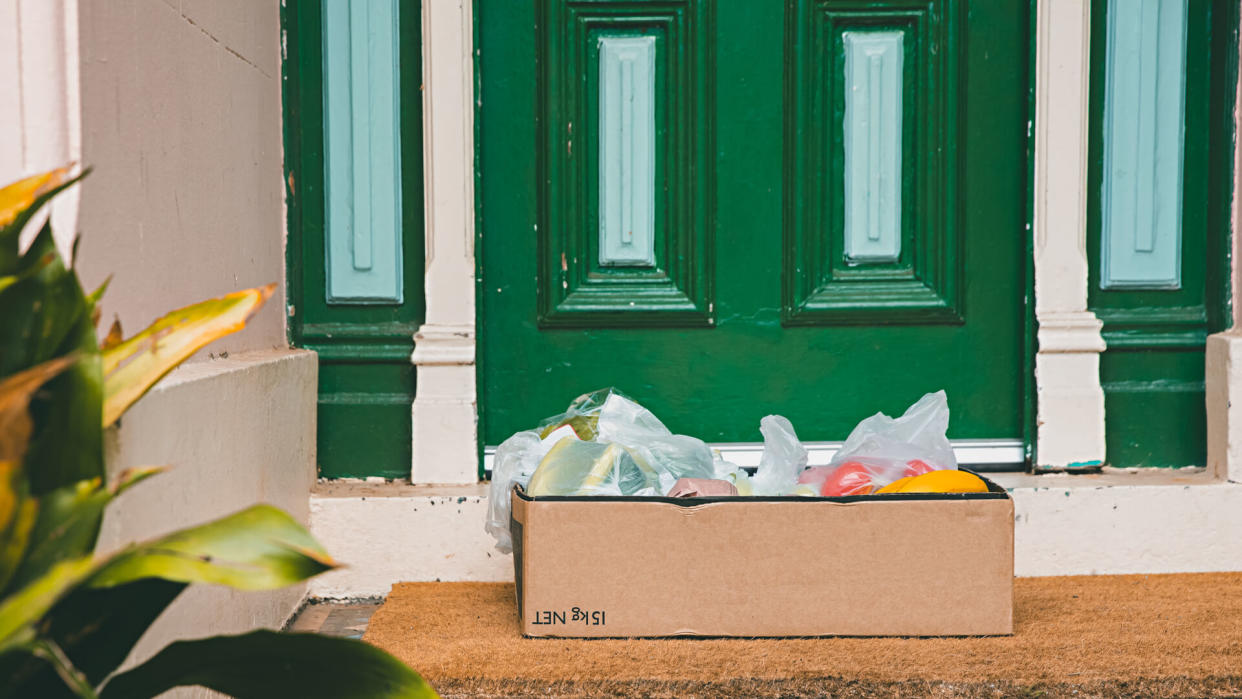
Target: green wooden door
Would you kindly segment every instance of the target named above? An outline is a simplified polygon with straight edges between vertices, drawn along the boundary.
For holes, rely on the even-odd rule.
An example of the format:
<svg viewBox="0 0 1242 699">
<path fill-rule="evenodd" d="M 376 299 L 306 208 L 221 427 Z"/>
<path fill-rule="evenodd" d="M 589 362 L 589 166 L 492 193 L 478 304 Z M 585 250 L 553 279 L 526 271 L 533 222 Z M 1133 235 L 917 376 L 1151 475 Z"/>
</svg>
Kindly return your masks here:
<svg viewBox="0 0 1242 699">
<path fill-rule="evenodd" d="M 479 3 L 481 413 L 483 442 L 494 445 L 594 387 L 617 386 L 655 411 L 673 429 L 713 441 L 758 441 L 758 420 L 767 413 L 785 414 L 805 440 L 842 440 L 858 420 L 876 411 L 899 412 L 927 391 L 948 390 L 954 438 L 1019 438 L 1023 433 L 1029 7 L 1019 3 L 936 0 L 755 2 L 751 0 L 632 2 L 549 1 Z"/>
<path fill-rule="evenodd" d="M 1229 235 L 1233 178 L 1231 163 L 1236 80 L 1238 5 L 1237 0 L 1093 0 L 1092 7 L 1091 127 L 1087 246 L 1090 262 L 1089 306 L 1101 320 L 1107 349 L 1101 357 L 1100 374 L 1105 397 L 1108 462 L 1118 466 L 1197 466 L 1206 464 L 1205 349 L 1207 334 L 1227 328 L 1229 314 Z"/>
<path fill-rule="evenodd" d="M 284 91 L 289 232 L 287 246 L 290 342 L 318 353 L 317 459 L 320 477 L 409 477 L 411 458 L 411 405 L 415 390 L 415 369 L 410 361 L 414 334 L 423 321 L 423 204 L 421 94 L 421 29 L 419 0 L 303 0 L 282 5 L 282 19 L 287 36 L 284 69 Z"/>
</svg>

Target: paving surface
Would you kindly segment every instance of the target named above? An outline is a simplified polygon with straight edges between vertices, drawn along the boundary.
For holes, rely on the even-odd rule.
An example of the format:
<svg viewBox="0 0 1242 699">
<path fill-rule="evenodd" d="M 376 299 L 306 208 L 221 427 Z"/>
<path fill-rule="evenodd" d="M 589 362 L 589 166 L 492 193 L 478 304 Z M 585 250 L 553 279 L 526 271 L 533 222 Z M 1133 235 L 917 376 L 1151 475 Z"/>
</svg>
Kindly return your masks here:
<svg viewBox="0 0 1242 699">
<path fill-rule="evenodd" d="M 331 636 L 360 639 L 366 631 L 372 615 L 380 606 L 381 602 L 312 602 L 299 611 L 286 627 L 286 631 L 313 633 Z"/>
</svg>

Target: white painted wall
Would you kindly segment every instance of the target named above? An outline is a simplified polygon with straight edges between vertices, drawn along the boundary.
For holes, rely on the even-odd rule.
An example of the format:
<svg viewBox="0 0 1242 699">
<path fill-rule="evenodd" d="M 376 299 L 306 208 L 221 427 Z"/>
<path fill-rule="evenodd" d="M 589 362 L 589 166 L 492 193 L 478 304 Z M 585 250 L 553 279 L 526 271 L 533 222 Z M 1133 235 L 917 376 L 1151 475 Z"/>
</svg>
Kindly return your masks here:
<svg viewBox="0 0 1242 699">
<path fill-rule="evenodd" d="M 262 501 L 276 505 L 306 524 L 310 489 L 315 481 L 315 452 L 317 365 L 313 352 L 266 350 L 231 354 L 229 358 L 197 362 L 175 370 L 121 418 L 120 428 L 108 432 L 109 474 L 137 465 L 168 465 L 171 469 L 132 488 L 107 510 L 99 542 L 99 551 L 113 550 L 131 541 L 142 540 L 218 518 Z M 218 586 L 192 585 L 164 612 L 134 650 L 129 663 L 140 662 L 173 640 L 247 631 L 256 627 L 279 628 L 299 606 L 305 593 L 305 584 L 271 592 L 240 591 Z M 202 690 L 182 690 L 180 696 L 196 696 Z"/>
<path fill-rule="evenodd" d="M 1113 470 L 1102 474 L 997 474 L 993 480 L 1010 490 L 1015 506 L 1015 575 L 1022 577 L 1104 574 L 1242 571 L 1242 484 L 1222 482 L 1203 469 L 1153 469 L 1130 472 Z M 397 484 L 333 483 L 317 485 L 311 500 L 311 532 L 332 551 L 339 551 L 348 566 L 310 581 L 310 596 L 329 599 L 385 596 L 393 583 L 408 581 L 513 581 L 512 557 L 498 552 L 483 527 L 488 500 L 485 486 L 417 487 Z"/>
<path fill-rule="evenodd" d="M 283 281 L 284 210 L 279 2 L 246 0 L 94 0 L 80 3 L 80 27 L 82 160 L 95 170 L 82 187 L 80 273 L 90 287 L 115 274 L 102 306 L 106 323 L 117 313 L 127 331 L 137 330 L 170 309 L 242 288 Z M 284 314 L 278 299 L 244 331 L 212 345 L 212 353 L 285 346 Z"/>
</svg>

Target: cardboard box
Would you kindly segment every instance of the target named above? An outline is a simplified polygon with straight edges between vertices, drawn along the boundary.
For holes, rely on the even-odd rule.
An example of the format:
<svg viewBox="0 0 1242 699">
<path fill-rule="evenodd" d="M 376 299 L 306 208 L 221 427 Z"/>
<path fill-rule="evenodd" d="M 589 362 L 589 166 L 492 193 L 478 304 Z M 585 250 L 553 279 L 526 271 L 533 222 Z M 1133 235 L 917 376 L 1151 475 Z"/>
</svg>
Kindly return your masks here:
<svg viewBox="0 0 1242 699">
<path fill-rule="evenodd" d="M 1003 635 L 1012 633 L 1013 557 L 1013 502 L 1003 489 L 989 482 L 990 492 L 970 494 L 903 494 L 834 498 L 717 498 L 529 497 L 517 486 L 512 493 L 512 528 L 519 614 L 524 635 L 535 637 L 617 637 L 718 636 L 763 637 L 847 635 L 878 636 Z"/>
</svg>

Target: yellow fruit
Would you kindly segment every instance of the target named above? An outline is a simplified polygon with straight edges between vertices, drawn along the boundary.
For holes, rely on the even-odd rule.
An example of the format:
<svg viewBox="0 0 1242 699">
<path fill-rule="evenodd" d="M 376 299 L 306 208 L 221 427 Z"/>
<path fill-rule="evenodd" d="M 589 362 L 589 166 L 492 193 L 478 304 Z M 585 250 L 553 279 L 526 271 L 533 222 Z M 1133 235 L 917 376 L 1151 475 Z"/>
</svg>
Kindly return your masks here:
<svg viewBox="0 0 1242 699">
<path fill-rule="evenodd" d="M 891 493 L 896 492 L 901 492 L 901 488 L 914 477 L 910 476 L 900 478 L 877 490 L 875 494 Z"/>
<path fill-rule="evenodd" d="M 987 492 L 988 488 L 985 482 L 977 476 L 960 470 L 951 469 L 947 470 L 938 470 L 904 480 L 900 488 L 889 492 L 914 493 L 958 493 Z"/>
</svg>

